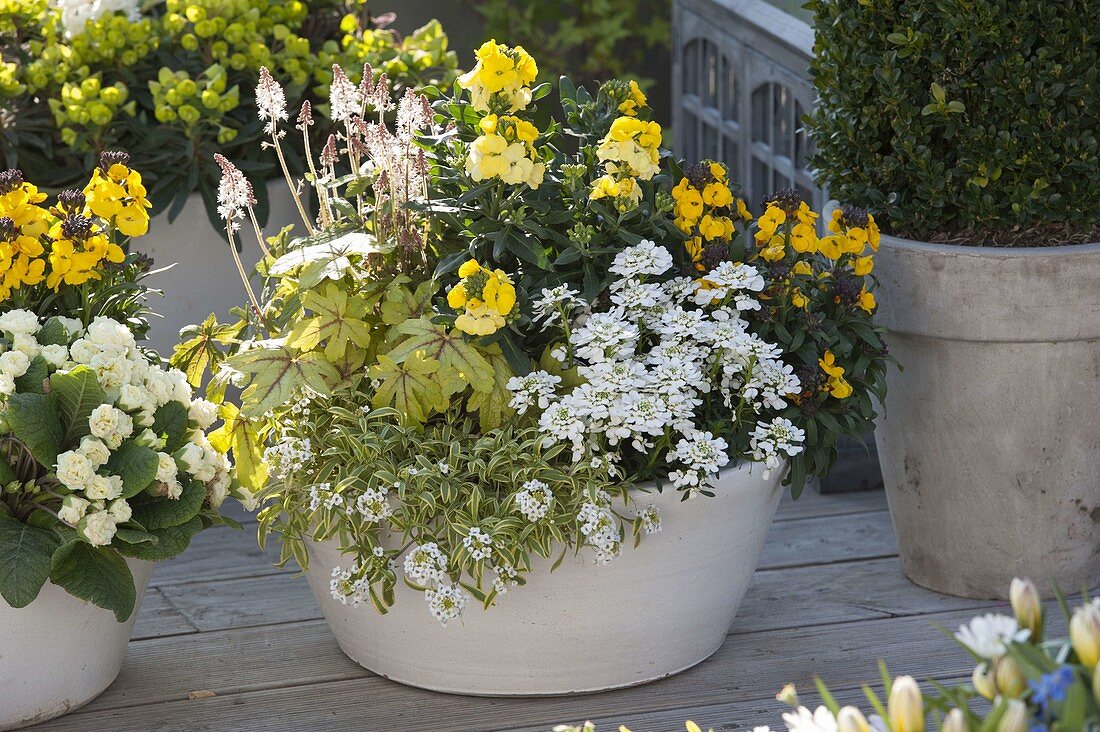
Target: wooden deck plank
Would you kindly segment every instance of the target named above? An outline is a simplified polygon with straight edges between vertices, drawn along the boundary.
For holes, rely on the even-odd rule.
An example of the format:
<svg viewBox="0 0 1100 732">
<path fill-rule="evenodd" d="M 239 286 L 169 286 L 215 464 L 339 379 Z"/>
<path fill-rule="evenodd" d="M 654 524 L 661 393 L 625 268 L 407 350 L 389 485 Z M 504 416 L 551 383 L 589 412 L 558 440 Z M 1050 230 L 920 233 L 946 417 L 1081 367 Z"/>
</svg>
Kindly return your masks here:
<svg viewBox="0 0 1100 732">
<path fill-rule="evenodd" d="M 608 717 L 768 699 L 788 680 L 808 690 L 815 674 L 824 675 L 836 689 L 853 688 L 876 677 L 875 659 L 881 657 L 892 667 L 920 676 L 953 677 L 968 673 L 972 664 L 964 652 L 932 626 L 932 621 L 950 627 L 970 618 L 971 610 L 798 629 L 732 635 L 712 659 L 678 676 L 646 686 L 587 696 L 538 699 L 464 698 L 411 689 L 369 674 L 342 656 L 322 622 L 202 634 L 194 637 L 164 639 L 133 644 L 119 682 L 85 709 L 42 728 L 55 731 L 103 728 L 115 730 L 286 730 L 362 730 L 368 718 L 373 728 L 454 732 L 546 725 L 582 717 Z M 218 693 L 216 698 L 186 701 L 187 692 L 206 687 Z"/>
<path fill-rule="evenodd" d="M 775 521 L 783 521 L 802 518 L 852 514 L 887 510 L 886 493 L 882 490 L 863 491 L 848 493 L 822 495 L 815 489 L 807 487 L 797 501 L 791 498 L 789 491 L 785 493 L 776 513 Z"/>
<path fill-rule="evenodd" d="M 197 632 L 198 627 L 189 622 L 186 617 L 182 614 L 158 588 L 150 588 L 143 599 L 132 634 L 132 639 L 141 639 Z"/>
</svg>

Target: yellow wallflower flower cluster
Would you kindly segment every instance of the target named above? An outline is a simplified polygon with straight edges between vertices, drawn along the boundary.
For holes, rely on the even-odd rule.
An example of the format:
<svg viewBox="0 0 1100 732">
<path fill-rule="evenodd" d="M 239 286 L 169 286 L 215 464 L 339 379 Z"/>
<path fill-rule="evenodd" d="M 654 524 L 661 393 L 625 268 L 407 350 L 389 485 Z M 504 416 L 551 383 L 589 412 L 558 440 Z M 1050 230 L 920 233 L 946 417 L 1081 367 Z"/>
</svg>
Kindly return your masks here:
<svg viewBox="0 0 1100 732">
<path fill-rule="evenodd" d="M 494 333 L 505 325 L 509 315 L 513 314 L 516 304 L 516 291 L 513 282 L 505 272 L 499 269 L 491 270 L 481 266 L 476 260 L 471 259 L 461 266 L 458 273 L 461 281 L 449 290 L 447 298 L 449 306 L 457 311 L 463 311 L 456 319 L 455 326 L 464 333 L 476 336 L 484 336 Z"/>
<path fill-rule="evenodd" d="M 539 158 L 534 143 L 540 135 L 538 129 L 529 122 L 514 116 L 499 116 L 490 113 L 479 122 L 481 134 L 470 146 L 465 165 L 466 172 L 475 181 L 497 178 L 510 185 L 525 183 L 532 188 L 538 188 L 544 179 L 545 165 Z"/>
<path fill-rule="evenodd" d="M 635 116 L 646 102 L 635 82 L 631 81 L 625 92 L 628 96 L 619 105 L 619 109 L 625 116 L 618 117 L 597 147 L 597 156 L 604 166 L 606 174 L 595 180 L 589 196 L 591 200 L 613 198 L 619 211 L 627 211 L 635 207 L 641 199 L 642 192 L 637 180 L 651 180 L 660 171 L 660 147 L 662 139 L 662 130 L 657 122 L 643 120 Z"/>
<path fill-rule="evenodd" d="M 735 231 L 734 216 L 746 221 L 751 218 L 743 201 L 733 195 L 728 178 L 728 170 L 723 164 L 708 160 L 688 168 L 685 175 L 672 191 L 674 203 L 674 224 L 689 237 L 685 246 L 692 261 L 701 272 L 707 268 L 703 261 L 703 254 L 708 244 L 715 242 L 730 243 Z"/>
<path fill-rule="evenodd" d="M 126 258 L 122 248 L 113 241 L 112 229 L 128 237 L 144 235 L 148 229 L 149 218 L 146 210 L 149 206 L 139 173 L 127 168 L 128 157 L 120 153 L 104 153 L 101 164 L 83 191 L 73 190 L 61 193 L 55 206 L 48 208 L 43 205 L 47 197 L 33 184 L 24 180 L 21 172 L 13 169 L 0 173 L 0 301 L 6 300 L 23 287 L 33 287 L 43 282 L 55 291 L 62 285 L 79 285 L 101 277 L 100 271 L 108 263 L 120 264 Z"/>
<path fill-rule="evenodd" d="M 458 79 L 460 87 L 470 92 L 472 106 L 477 112 L 505 114 L 525 110 L 532 100 L 531 84 L 535 81 L 538 71 L 536 62 L 521 46 L 511 47 L 489 40 L 476 51 L 477 62 L 474 68 Z"/>
<path fill-rule="evenodd" d="M 853 388 L 844 378 L 845 369 L 836 363 L 834 354 L 830 350 L 826 350 L 821 359 L 819 359 L 819 365 L 825 373 L 827 377 L 827 389 L 831 395 L 837 398 L 842 399 L 848 398 L 853 393 Z"/>
</svg>

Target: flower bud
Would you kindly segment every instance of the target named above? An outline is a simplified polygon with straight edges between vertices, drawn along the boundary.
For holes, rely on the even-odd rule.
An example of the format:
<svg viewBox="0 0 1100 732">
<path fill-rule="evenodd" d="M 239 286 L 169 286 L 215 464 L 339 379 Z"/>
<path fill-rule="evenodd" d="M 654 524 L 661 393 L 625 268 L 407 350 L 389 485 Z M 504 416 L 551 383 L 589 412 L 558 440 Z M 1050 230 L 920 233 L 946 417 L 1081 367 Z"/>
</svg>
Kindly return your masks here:
<svg viewBox="0 0 1100 732">
<path fill-rule="evenodd" d="M 941 732 L 968 732 L 968 727 L 964 713 L 959 709 L 952 709 L 946 716 L 944 720 Z"/>
<path fill-rule="evenodd" d="M 983 663 L 979 663 L 975 668 L 972 675 L 972 684 L 979 695 L 991 701 L 997 696 L 997 687 L 996 683 L 995 672 L 991 664 Z"/>
<path fill-rule="evenodd" d="M 925 717 L 921 692 L 917 683 L 911 676 L 901 676 L 894 680 L 888 700 L 888 714 L 893 732 L 924 732 L 925 726 Z"/>
<path fill-rule="evenodd" d="M 837 732 L 871 732 L 872 729 L 869 723 L 862 713 L 856 708 L 852 706 L 845 706 L 838 711 L 837 718 Z"/>
<path fill-rule="evenodd" d="M 1086 668 L 1093 669 L 1100 660 L 1100 597 L 1076 609 L 1070 621 L 1069 630 L 1071 644 L 1080 661 Z"/>
<path fill-rule="evenodd" d="M 1010 587 L 1010 600 L 1017 621 L 1021 628 L 1027 628 L 1030 632 L 1030 642 L 1035 643 L 1041 642 L 1043 630 L 1043 611 L 1039 594 L 1034 584 L 1028 579 L 1014 578 Z"/>
<path fill-rule="evenodd" d="M 777 700 L 793 707 L 799 706 L 799 700 L 795 686 L 791 683 L 787 683 L 776 696 Z"/>
<path fill-rule="evenodd" d="M 1005 656 L 993 662 L 996 687 L 1002 696 L 1013 698 L 1019 698 L 1027 688 L 1027 682 L 1017 662 L 1011 656 Z"/>
<path fill-rule="evenodd" d="M 997 732 L 1028 732 L 1029 727 L 1028 712 L 1026 704 L 1022 701 L 1018 699 L 1013 699 L 1008 702 L 1008 707 L 1007 711 L 1001 718 L 997 728 Z"/>
</svg>

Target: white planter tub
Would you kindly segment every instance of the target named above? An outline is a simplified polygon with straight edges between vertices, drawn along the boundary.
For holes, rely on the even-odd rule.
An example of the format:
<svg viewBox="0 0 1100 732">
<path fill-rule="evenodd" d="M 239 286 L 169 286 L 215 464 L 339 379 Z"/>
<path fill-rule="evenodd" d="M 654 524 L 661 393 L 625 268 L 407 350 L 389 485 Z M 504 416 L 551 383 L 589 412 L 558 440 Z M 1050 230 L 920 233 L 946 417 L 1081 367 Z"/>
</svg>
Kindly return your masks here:
<svg viewBox="0 0 1100 732">
<path fill-rule="evenodd" d="M 0 598 L 0 730 L 18 729 L 62 715 L 86 704 L 104 691 L 117 678 L 136 617 L 153 569 L 153 562 L 128 560 L 137 590 L 137 605 L 125 623 L 118 623 L 113 613 L 76 598 L 48 581 L 32 604 L 15 610 Z"/>
<path fill-rule="evenodd" d="M 1100 585 L 1100 244 L 1008 249 L 931 244 L 884 236 L 874 264 L 880 283 L 878 321 L 888 329 L 887 343 L 904 370 L 889 369 L 885 414 L 875 434 L 904 572 L 916 583 L 937 591 L 973 598 L 1004 597 L 1013 576 L 1028 576 L 1048 590 L 1055 581 L 1065 592 Z"/>
<path fill-rule="evenodd" d="M 133 249 L 154 258 L 154 270 L 175 263 L 172 269 L 146 279 L 147 285 L 163 291 L 164 297 L 151 296 L 150 303 L 154 311 L 163 317 L 152 317 L 148 344 L 167 359 L 179 340 L 179 330 L 185 326 L 202 322 L 212 312 L 224 323 L 232 307 L 246 305 L 248 299 L 227 242 L 209 221 L 200 194 L 194 193 L 175 220 L 169 224 L 166 211 L 151 221 L 149 234 L 133 241 Z M 278 177 L 267 184 L 271 212 L 263 233 L 268 236 L 276 234 L 283 226 L 293 223 L 301 225 L 292 197 L 284 180 Z M 238 239 L 242 245 L 241 260 L 250 277 L 254 266 L 262 256 L 251 226 L 242 225 Z M 254 278 L 254 288 L 261 284 Z"/>
<path fill-rule="evenodd" d="M 721 646 L 752 577 L 782 491 L 780 470 L 764 480 L 762 465 L 723 471 L 713 498 L 699 497 L 683 502 L 675 490 L 639 496 L 639 505 L 657 504 L 663 516 L 663 531 L 644 538 L 640 546 L 625 545 L 621 556 L 605 566 L 594 565 L 590 551 L 568 556 L 556 571 L 550 572 L 551 560 L 537 560 L 525 586 L 514 588 L 487 612 L 471 600 L 461 620 L 442 627 L 429 615 L 423 595 L 398 582 L 395 607 L 381 616 L 370 606 L 346 607 L 329 595 L 331 568 L 345 562 L 335 541 L 312 544 L 308 578 L 340 647 L 353 660 L 377 674 L 405 684 L 445 692 L 474 695 L 562 695 L 631 686 L 670 676 L 704 661 Z"/>
</svg>

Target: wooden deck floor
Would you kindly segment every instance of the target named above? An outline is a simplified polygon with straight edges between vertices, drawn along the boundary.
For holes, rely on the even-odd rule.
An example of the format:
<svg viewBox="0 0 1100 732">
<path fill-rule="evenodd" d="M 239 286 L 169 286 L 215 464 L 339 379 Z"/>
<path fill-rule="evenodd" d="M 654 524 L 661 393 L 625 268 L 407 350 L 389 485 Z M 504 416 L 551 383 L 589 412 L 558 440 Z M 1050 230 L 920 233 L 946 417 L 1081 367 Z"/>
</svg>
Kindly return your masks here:
<svg viewBox="0 0 1100 732">
<path fill-rule="evenodd" d="M 134 732 L 340 731 L 423 732 L 547 731 L 556 723 L 593 719 L 604 732 L 625 724 L 637 732 L 682 731 L 685 717 L 716 730 L 751 729 L 756 724 L 776 724 L 781 710 L 773 695 L 789 680 L 809 693 L 814 674 L 826 678 L 841 700 L 859 696 L 859 684 L 877 679 L 876 658 L 883 658 L 895 672 L 942 679 L 966 676 L 972 668 L 965 655 L 935 625 L 955 627 L 987 603 L 944 597 L 909 584 L 902 575 L 882 492 L 824 496 L 808 491 L 799 502 L 784 501 L 771 531 L 757 574 L 724 646 L 710 660 L 676 677 L 634 689 L 568 698 L 516 699 L 466 698 L 411 689 L 370 674 L 343 656 L 329 632 L 304 578 L 275 568 L 255 544 L 254 531 L 213 530 L 200 535 L 186 554 L 157 568 L 119 679 L 109 690 L 86 707 L 66 717 L 32 728 L 37 732 L 85 731 Z M 190 700 L 188 694 L 206 690 L 216 695 Z"/>
</svg>

